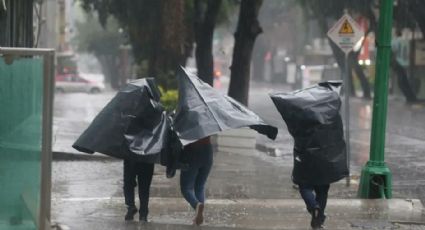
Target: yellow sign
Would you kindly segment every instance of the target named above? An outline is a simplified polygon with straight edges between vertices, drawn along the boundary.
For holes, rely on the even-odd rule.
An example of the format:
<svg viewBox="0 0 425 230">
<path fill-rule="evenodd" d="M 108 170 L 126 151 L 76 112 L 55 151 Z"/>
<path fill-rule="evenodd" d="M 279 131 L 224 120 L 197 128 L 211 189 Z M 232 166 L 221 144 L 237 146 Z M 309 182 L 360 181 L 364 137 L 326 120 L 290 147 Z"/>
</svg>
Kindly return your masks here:
<svg viewBox="0 0 425 230">
<path fill-rule="evenodd" d="M 352 26 L 347 19 L 346 19 L 340 28 L 339 32 L 337 33 L 342 34 L 353 34 L 354 32 L 354 31 Z"/>
<path fill-rule="evenodd" d="M 361 40 L 364 35 L 364 33 L 359 25 L 352 19 L 350 15 L 344 14 L 332 27 L 328 32 L 327 35 L 343 52 L 347 54 L 352 51 L 353 48 L 358 41 Z"/>
</svg>

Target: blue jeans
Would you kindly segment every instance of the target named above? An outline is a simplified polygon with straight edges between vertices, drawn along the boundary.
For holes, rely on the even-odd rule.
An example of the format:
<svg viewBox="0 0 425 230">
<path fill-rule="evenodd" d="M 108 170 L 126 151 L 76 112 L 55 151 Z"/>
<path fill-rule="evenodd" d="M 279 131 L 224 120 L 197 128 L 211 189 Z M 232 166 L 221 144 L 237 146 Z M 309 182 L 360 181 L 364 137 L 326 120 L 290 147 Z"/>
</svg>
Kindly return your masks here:
<svg viewBox="0 0 425 230">
<path fill-rule="evenodd" d="M 300 183 L 299 187 L 299 191 L 306 205 L 307 209 L 310 213 L 314 210 L 313 209 L 318 207 L 320 209 L 319 213 L 319 217 L 323 219 L 325 218 L 324 210 L 325 210 L 327 202 L 328 192 L 330 186 L 329 184 L 325 185 L 301 185 Z"/>
<path fill-rule="evenodd" d="M 213 155 L 212 146 L 209 144 L 204 144 L 191 147 L 184 150 L 183 154 L 184 162 L 188 167 L 181 170 L 180 178 L 180 182 L 181 192 L 186 201 L 190 204 L 192 208 L 196 209 L 197 203 L 205 203 L 205 185 L 211 169 L 213 161 Z"/>
</svg>

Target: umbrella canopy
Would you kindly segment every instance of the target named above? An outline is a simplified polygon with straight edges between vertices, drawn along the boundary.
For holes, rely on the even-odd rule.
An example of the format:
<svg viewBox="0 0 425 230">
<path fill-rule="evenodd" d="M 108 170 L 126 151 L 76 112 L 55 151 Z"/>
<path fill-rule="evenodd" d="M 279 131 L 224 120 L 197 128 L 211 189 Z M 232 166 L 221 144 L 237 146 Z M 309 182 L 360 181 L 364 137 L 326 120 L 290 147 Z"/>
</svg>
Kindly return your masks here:
<svg viewBox="0 0 425 230">
<path fill-rule="evenodd" d="M 347 158 L 345 148 L 345 142 L 343 138 L 343 126 L 341 117 L 339 113 L 341 106 L 341 102 L 339 94 L 341 85 L 340 81 L 323 82 L 312 87 L 290 93 L 282 93 L 272 94 L 271 97 L 279 112 L 287 125 L 289 131 L 295 140 L 294 149 L 294 167 L 292 175 L 293 181 L 298 184 L 311 184 L 316 185 L 332 183 L 348 175 Z"/>
<path fill-rule="evenodd" d="M 145 78 L 131 82 L 118 92 L 116 96 L 107 104 L 72 146 L 80 152 L 91 153 L 98 152 L 115 157 L 125 159 L 133 159 L 148 162 L 157 162 L 161 151 L 167 143 L 168 132 L 170 128 L 170 121 L 165 113 L 164 109 L 159 102 L 160 94 L 155 82 L 152 78 Z"/>
<path fill-rule="evenodd" d="M 277 128 L 267 124 L 257 115 L 243 105 L 231 98 L 222 94 L 200 79 L 187 71 L 182 67 L 178 74 L 179 92 L 179 100 L 173 122 L 174 129 L 182 144 L 186 145 L 200 139 L 220 132 L 225 130 L 244 127 L 249 127 L 262 134 L 267 135 L 270 139 L 275 139 L 277 134 Z"/>
</svg>

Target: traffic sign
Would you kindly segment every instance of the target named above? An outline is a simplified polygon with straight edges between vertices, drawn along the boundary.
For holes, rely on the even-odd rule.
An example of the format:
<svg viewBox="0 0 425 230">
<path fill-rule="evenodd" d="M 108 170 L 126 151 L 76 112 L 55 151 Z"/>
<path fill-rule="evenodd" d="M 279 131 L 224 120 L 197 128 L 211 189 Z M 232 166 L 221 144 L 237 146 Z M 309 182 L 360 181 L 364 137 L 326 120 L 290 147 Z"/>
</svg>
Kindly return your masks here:
<svg viewBox="0 0 425 230">
<path fill-rule="evenodd" d="M 331 29 L 327 32 L 328 37 L 345 53 L 348 54 L 353 48 L 361 39 L 364 35 L 364 33 L 359 25 L 352 19 L 350 15 L 344 14 Z"/>
</svg>

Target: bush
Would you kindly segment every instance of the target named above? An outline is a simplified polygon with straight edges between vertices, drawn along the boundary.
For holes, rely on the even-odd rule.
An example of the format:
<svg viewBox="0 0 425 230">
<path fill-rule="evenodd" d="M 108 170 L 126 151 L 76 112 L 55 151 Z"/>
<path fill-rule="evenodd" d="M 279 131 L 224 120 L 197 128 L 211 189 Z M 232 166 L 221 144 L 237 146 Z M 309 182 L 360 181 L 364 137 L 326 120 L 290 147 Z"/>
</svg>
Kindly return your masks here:
<svg viewBox="0 0 425 230">
<path fill-rule="evenodd" d="M 176 109 L 177 105 L 178 97 L 178 91 L 176 90 L 169 90 L 165 91 L 162 87 L 159 87 L 161 94 L 161 98 L 160 100 L 162 104 L 167 112 L 171 112 Z"/>
</svg>

